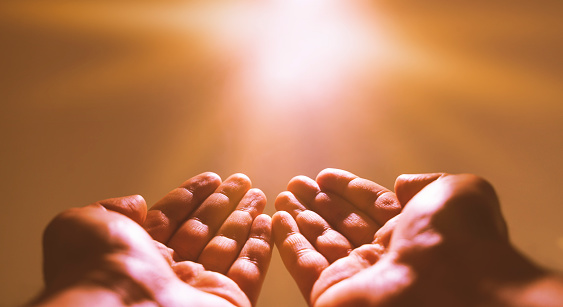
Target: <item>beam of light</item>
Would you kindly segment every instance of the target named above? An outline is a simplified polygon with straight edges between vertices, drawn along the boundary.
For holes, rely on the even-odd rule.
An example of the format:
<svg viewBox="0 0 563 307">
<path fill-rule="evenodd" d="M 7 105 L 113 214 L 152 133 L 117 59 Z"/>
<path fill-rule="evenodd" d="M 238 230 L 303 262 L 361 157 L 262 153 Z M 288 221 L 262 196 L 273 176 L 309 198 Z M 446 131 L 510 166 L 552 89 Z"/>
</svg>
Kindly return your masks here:
<svg viewBox="0 0 563 307">
<path fill-rule="evenodd" d="M 10 3 L 2 8 L 2 24 L 15 23 L 76 42 L 100 38 L 102 44 L 119 46 L 106 54 L 92 54 L 75 61 L 59 58 L 54 54 L 45 56 L 45 65 L 60 60 L 58 69 L 44 78 L 29 81 L 29 89 L 20 93 L 20 101 L 40 101 L 43 106 L 75 107 L 86 101 L 115 103 L 116 93 L 140 92 L 150 87 L 162 92 L 171 88 L 177 92 L 173 98 L 179 104 L 203 104 L 206 113 L 172 135 L 161 157 L 155 157 L 155 171 L 161 179 L 171 170 L 177 170 L 180 176 L 199 165 L 197 161 L 206 160 L 210 168 L 218 168 L 225 172 L 242 171 L 257 179 L 257 183 L 277 191 L 292 174 L 305 172 L 310 175 L 326 166 L 358 168 L 362 165 L 382 165 L 386 160 L 409 161 L 407 165 L 416 165 L 425 159 L 406 154 L 415 150 L 408 140 L 409 130 L 424 121 L 401 122 L 406 118 L 388 118 L 387 109 L 394 104 L 408 106 L 410 115 L 433 118 L 440 112 L 432 113 L 439 106 L 434 102 L 447 93 L 496 110 L 512 106 L 519 101 L 524 113 L 535 95 L 541 100 L 557 101 L 562 95 L 557 76 L 546 75 L 513 63 L 484 58 L 475 50 L 466 53 L 426 45 L 424 40 L 440 39 L 424 36 L 452 20 L 452 13 L 407 14 L 403 11 L 379 11 L 374 7 L 365 7 L 361 2 L 312 0 L 306 1 L 269 0 L 234 3 L 188 3 L 156 4 L 51 2 L 42 4 Z M 472 14 L 479 15 L 487 31 L 471 32 L 474 27 L 473 17 L 455 22 L 463 32 L 464 41 L 475 42 L 485 35 L 495 42 L 506 36 L 513 37 L 519 33 L 505 27 L 496 27 L 496 14 L 482 16 L 477 8 Z M 469 129 L 462 130 L 476 142 L 480 138 Z M 279 183 L 271 183 L 270 173 L 279 173 Z M 453 36 L 454 30 L 442 26 L 441 31 Z M 452 142 L 456 142 L 453 135 L 442 136 Z M 394 129 L 397 122 L 406 128 Z M 552 104 L 556 112 L 562 104 Z M 194 141 L 184 142 L 186 134 Z M 467 147 L 458 140 L 460 149 Z M 498 157 L 505 156 L 499 148 Z"/>
<path fill-rule="evenodd" d="M 74 200 L 85 196 L 76 191 L 94 191 L 83 183 L 112 182 L 118 194 L 124 186 L 144 187 L 140 191 L 154 200 L 186 178 L 203 171 L 216 171 L 224 177 L 239 171 L 249 175 L 255 186 L 264 190 L 269 199 L 268 214 L 273 211 L 272 201 L 294 174 L 314 175 L 323 167 L 341 167 L 391 187 L 393 178 L 401 172 L 476 172 L 496 182 L 506 204 L 520 204 L 506 211 L 508 218 L 527 224 L 557 225 L 560 198 L 556 184 L 563 173 L 561 137 L 563 102 L 561 64 L 561 1 L 513 1 L 507 6 L 498 2 L 456 1 L 281 0 L 181 1 L 142 3 L 135 1 L 6 1 L 0 2 L 1 69 L 0 91 L 4 109 L 0 116 L 9 138 L 4 139 L 8 180 L 24 183 L 52 178 L 38 189 L 49 194 L 71 187 Z M 554 250 L 534 244 L 551 231 L 515 227 L 517 240 L 528 244 L 530 254 L 552 260 L 553 267 L 563 268 Z M 265 287 L 260 300 L 279 300 L 287 306 L 291 295 L 280 295 L 278 287 Z M 35 289 L 25 289 L 11 280 L 2 285 L 28 299 Z M 268 277 L 277 280 L 284 273 L 279 260 Z M 142 131 L 128 127 L 131 121 L 148 122 Z M 29 194 L 28 184 L 23 185 L 15 200 Z M 297 293 L 291 302 L 304 302 Z M 99 132 L 94 125 L 105 125 Z"/>
<path fill-rule="evenodd" d="M 382 59 L 390 54 L 390 42 L 385 39 L 382 27 L 378 27 L 377 20 L 372 14 L 366 14 L 361 5 L 342 1 L 270 1 L 262 4 L 252 36 L 245 45 L 234 46 L 238 55 L 236 63 L 228 76 L 223 99 L 224 111 L 231 115 L 228 122 L 238 137 L 233 155 L 234 167 L 249 173 L 261 184 L 269 183 L 282 188 L 291 174 L 306 173 L 310 175 L 345 156 L 349 156 L 356 149 L 345 141 L 361 137 L 361 125 L 356 121 L 364 116 L 366 106 L 376 102 L 377 97 L 370 96 L 370 88 L 378 84 L 379 73 L 372 74 L 374 70 L 383 69 Z M 271 173 L 278 173 L 279 182 L 272 183 Z"/>
<path fill-rule="evenodd" d="M 334 103 L 350 93 L 360 78 L 361 69 L 365 68 L 366 62 L 377 56 L 385 46 L 385 42 L 381 40 L 373 27 L 369 28 L 364 16 L 350 8 L 351 4 L 344 4 L 339 1 L 271 1 L 269 6 L 264 7 L 253 39 L 244 48 L 239 70 L 233 77 L 232 90 L 235 95 L 244 95 L 247 102 L 255 108 L 262 104 L 267 109 L 282 105 L 284 109 L 292 108 L 297 104 L 304 104 L 328 107 L 336 107 Z M 379 46 L 374 49 L 374 40 Z"/>
</svg>

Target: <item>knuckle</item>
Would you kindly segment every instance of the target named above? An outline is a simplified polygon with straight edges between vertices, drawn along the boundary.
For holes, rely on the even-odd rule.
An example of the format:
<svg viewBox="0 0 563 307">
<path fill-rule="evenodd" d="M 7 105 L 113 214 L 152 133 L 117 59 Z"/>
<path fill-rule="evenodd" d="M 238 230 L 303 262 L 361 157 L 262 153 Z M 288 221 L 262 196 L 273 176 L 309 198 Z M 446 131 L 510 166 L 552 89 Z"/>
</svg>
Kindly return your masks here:
<svg viewBox="0 0 563 307">
<path fill-rule="evenodd" d="M 446 200 L 443 212 L 435 217 L 435 222 L 440 221 L 444 224 L 450 225 L 452 229 L 464 230 L 466 232 L 484 238 L 496 234 L 492 237 L 502 236 L 506 231 L 502 216 L 500 212 L 500 205 L 495 192 L 491 184 L 486 180 L 479 176 L 467 174 L 445 176 L 443 180 L 450 180 L 451 190 Z"/>
<path fill-rule="evenodd" d="M 488 181 L 481 177 L 476 175 L 470 174 L 464 174 L 458 175 L 460 181 L 458 185 L 459 194 L 460 198 L 473 201 L 475 204 L 494 205 L 498 204 L 497 197 L 493 187 Z"/>
<path fill-rule="evenodd" d="M 78 217 L 77 215 L 80 209 L 78 208 L 72 208 L 64 211 L 56 215 L 51 221 L 46 229 L 46 233 L 55 229 L 65 228 L 71 226 L 76 221 Z"/>
</svg>

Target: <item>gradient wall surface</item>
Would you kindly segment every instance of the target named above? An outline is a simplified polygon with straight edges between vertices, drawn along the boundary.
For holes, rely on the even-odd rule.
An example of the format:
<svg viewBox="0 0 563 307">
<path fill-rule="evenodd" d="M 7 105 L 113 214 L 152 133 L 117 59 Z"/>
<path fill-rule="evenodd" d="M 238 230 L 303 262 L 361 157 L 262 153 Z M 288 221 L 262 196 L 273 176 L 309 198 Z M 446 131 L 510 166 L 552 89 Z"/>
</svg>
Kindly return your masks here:
<svg viewBox="0 0 563 307">
<path fill-rule="evenodd" d="M 522 252 L 546 267 L 563 271 L 563 203 L 561 197 L 563 178 L 563 5 L 561 1 L 413 1 L 274 0 L 242 1 L 170 1 L 166 2 L 100 1 L 5 1 L 0 6 L 0 181 L 1 202 L 0 229 L 0 306 L 12 306 L 26 302 L 41 289 L 41 237 L 44 227 L 60 211 L 106 198 L 141 193 L 150 205 L 188 178 L 205 171 L 214 171 L 224 178 L 238 171 L 246 174 L 269 198 L 266 213 L 273 214 L 273 199 L 294 175 L 314 176 L 325 167 L 342 168 L 391 188 L 398 174 L 428 172 L 475 173 L 489 179 L 497 189 L 513 242 Z M 264 306 L 306 306 L 276 251 L 258 304 Z"/>
</svg>

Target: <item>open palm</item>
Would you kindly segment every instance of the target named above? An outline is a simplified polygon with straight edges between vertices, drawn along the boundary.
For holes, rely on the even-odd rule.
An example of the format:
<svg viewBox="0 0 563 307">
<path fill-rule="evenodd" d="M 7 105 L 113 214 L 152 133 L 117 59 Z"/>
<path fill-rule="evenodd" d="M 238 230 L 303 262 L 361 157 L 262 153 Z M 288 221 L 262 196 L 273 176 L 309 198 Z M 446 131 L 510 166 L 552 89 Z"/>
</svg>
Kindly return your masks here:
<svg viewBox="0 0 563 307">
<path fill-rule="evenodd" d="M 315 291 L 319 284 L 326 285 L 327 290 L 335 279 L 348 278 L 364 268 L 376 262 L 378 253 L 363 253 L 367 249 L 377 249 L 381 246 L 371 244 L 377 231 L 390 219 L 400 213 L 401 207 L 394 193 L 381 186 L 342 170 L 328 169 L 320 173 L 315 180 L 302 176 L 294 177 L 288 185 L 288 191 L 279 195 L 275 203 L 277 211 L 273 218 L 273 227 L 276 244 L 286 267 L 293 277 L 305 298 L 311 305 L 315 304 L 317 293 L 311 295 L 315 284 Z M 338 266 L 343 260 L 351 266 Z M 367 255 L 366 259 L 356 260 Z"/>
<path fill-rule="evenodd" d="M 429 174 L 400 176 L 395 183 L 396 195 L 376 184 L 341 170 L 328 169 L 320 173 L 315 181 L 305 177 L 296 177 L 288 184 L 288 192 L 281 193 L 276 202 L 277 213 L 272 217 L 275 240 L 283 260 L 310 305 L 319 306 L 448 306 L 503 305 L 502 298 L 492 295 L 511 285 L 536 278 L 542 271 L 532 265 L 515 251 L 508 242 L 506 228 L 495 193 L 489 184 L 474 175 Z"/>
<path fill-rule="evenodd" d="M 138 196 L 109 199 L 86 207 L 67 210 L 60 215 L 50 224 L 45 233 L 45 278 L 47 287 L 45 297 L 52 296 L 69 287 L 84 286 L 91 293 L 98 294 L 97 299 L 89 301 L 90 305 L 110 305 L 152 302 L 162 306 L 249 306 L 255 304 L 268 266 L 271 254 L 271 222 L 269 217 L 261 214 L 266 202 L 264 194 L 259 190 L 250 188 L 250 180 L 244 175 L 236 174 L 223 181 L 214 173 L 205 173 L 190 179 L 159 201 L 147 212 L 145 201 Z"/>
</svg>

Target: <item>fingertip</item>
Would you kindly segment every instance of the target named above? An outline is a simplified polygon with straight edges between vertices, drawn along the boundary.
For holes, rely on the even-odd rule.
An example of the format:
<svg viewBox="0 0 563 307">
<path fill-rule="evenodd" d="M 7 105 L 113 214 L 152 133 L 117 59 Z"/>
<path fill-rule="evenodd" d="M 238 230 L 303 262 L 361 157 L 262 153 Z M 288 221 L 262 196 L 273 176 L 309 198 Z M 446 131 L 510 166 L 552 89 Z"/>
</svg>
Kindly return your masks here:
<svg viewBox="0 0 563 307">
<path fill-rule="evenodd" d="M 206 271 L 202 264 L 190 261 L 182 261 L 180 262 L 176 262 L 171 265 L 172 270 L 173 270 L 178 278 L 188 284 L 192 285 L 196 282 L 195 278 L 199 275 Z"/>
<path fill-rule="evenodd" d="M 328 168 L 323 170 L 317 175 L 316 180 L 320 186 L 326 185 L 330 185 L 332 182 L 345 180 L 346 181 L 350 181 L 358 177 L 358 176 L 350 172 L 340 169 L 332 168 Z"/>
<path fill-rule="evenodd" d="M 422 190 L 427 185 L 441 177 L 449 175 L 445 173 L 427 173 L 425 174 L 403 174 L 397 177 L 394 187 L 397 198 L 402 207 L 404 207 L 412 197 Z"/>
<path fill-rule="evenodd" d="M 343 171 L 342 169 L 332 168 L 326 168 L 322 170 L 321 170 L 317 176 L 316 179 L 322 178 L 328 176 L 332 176 L 339 173 L 339 172 Z"/>
<path fill-rule="evenodd" d="M 272 226 L 272 219 L 269 215 L 265 214 L 261 214 L 257 216 L 253 222 L 252 227 L 252 229 L 256 229 L 261 231 L 259 232 L 271 232 Z"/>
<path fill-rule="evenodd" d="M 147 213 L 147 205 L 145 199 L 141 195 L 137 194 L 135 195 L 127 196 L 125 202 L 128 203 L 131 209 L 135 214 L 133 217 L 129 216 L 129 217 L 135 221 L 140 225 L 142 225 L 146 219 Z"/>
<path fill-rule="evenodd" d="M 216 187 L 213 193 L 218 194 L 222 194 L 228 198 L 230 202 L 234 203 L 238 203 L 245 197 L 252 196 L 252 193 L 257 193 L 258 195 L 262 194 L 261 191 L 255 190 L 250 194 L 246 194 L 251 190 L 252 186 L 250 179 L 245 174 L 239 173 L 235 173 L 223 181 L 220 185 Z"/>
<path fill-rule="evenodd" d="M 272 217 L 272 223 L 275 224 L 284 223 L 289 219 L 293 219 L 291 215 L 287 212 L 285 211 L 278 211 L 274 213 Z"/>
<path fill-rule="evenodd" d="M 307 185 L 311 183 L 312 179 L 306 176 L 302 175 L 298 175 L 298 176 L 293 177 L 288 183 L 287 189 L 291 191 L 291 188 L 289 187 L 293 187 L 301 185 Z"/>
<path fill-rule="evenodd" d="M 288 212 L 284 211 L 277 211 L 272 217 L 272 228 L 273 236 L 277 244 L 281 244 L 287 235 L 293 232 L 298 232 L 298 226 L 293 218 Z"/>
<path fill-rule="evenodd" d="M 256 217 L 256 221 L 255 222 L 260 224 L 263 225 L 267 225 L 271 227 L 272 222 L 272 218 L 267 214 L 262 213 Z"/>
<path fill-rule="evenodd" d="M 131 205 L 136 207 L 142 210 L 146 211 L 147 207 L 146 201 L 145 201 L 144 197 L 138 194 L 134 194 L 136 195 L 131 195 L 126 197 L 127 200 Z"/>
<path fill-rule="evenodd" d="M 284 209 L 284 205 L 291 200 L 294 196 L 291 192 L 287 191 L 286 191 L 279 193 L 274 202 L 274 206 L 277 211 L 285 210 Z"/>
<path fill-rule="evenodd" d="M 202 173 L 198 176 L 209 179 L 211 181 L 220 181 L 222 180 L 220 176 L 216 173 L 212 172 L 206 172 Z"/>
<path fill-rule="evenodd" d="M 132 199 L 132 201 L 139 203 L 144 203 L 146 207 L 146 202 L 143 196 L 139 194 L 133 194 L 135 195 L 126 196 Z"/>
<path fill-rule="evenodd" d="M 317 194 L 320 193 L 320 189 L 316 181 L 306 176 L 297 176 L 291 179 L 287 186 L 287 190 L 291 192 L 296 196 L 304 201 L 309 202 L 313 201 Z"/>
<path fill-rule="evenodd" d="M 207 186 L 218 187 L 222 182 L 221 177 L 217 174 L 213 172 L 204 172 L 189 179 L 184 182 L 180 185 L 181 188 L 185 188 L 193 192 L 194 190 L 203 186 Z"/>
<path fill-rule="evenodd" d="M 128 217 L 137 223 L 140 224 L 144 223 L 147 213 L 147 207 L 146 203 L 144 199 L 141 195 L 132 195 L 123 197 L 113 198 L 102 200 L 97 203 L 106 209 L 120 213 Z"/>
<path fill-rule="evenodd" d="M 253 198 L 258 199 L 267 200 L 267 198 L 265 194 L 261 189 L 256 188 L 252 188 L 246 193 L 252 196 Z"/>
<path fill-rule="evenodd" d="M 204 182 L 205 182 L 209 185 L 215 186 L 218 187 L 223 181 L 223 180 L 220 175 L 217 174 L 213 172 L 207 172 L 203 173 Z"/>
<path fill-rule="evenodd" d="M 300 201 L 297 198 L 293 193 L 287 191 L 280 193 L 276 199 L 274 205 L 277 211 L 284 211 L 290 213 L 294 217 L 298 215 L 301 212 L 308 208 Z"/>
<path fill-rule="evenodd" d="M 255 188 L 251 188 L 253 189 L 248 190 L 244 197 L 245 198 L 250 200 L 250 202 L 255 209 L 259 212 L 257 213 L 262 213 L 267 203 L 267 198 L 264 192 L 259 189 Z"/>
<path fill-rule="evenodd" d="M 252 185 L 252 183 L 249 177 L 246 175 L 242 173 L 235 173 L 227 178 L 224 182 L 228 181 L 235 182 L 241 185 L 248 186 L 249 189 Z"/>
</svg>

